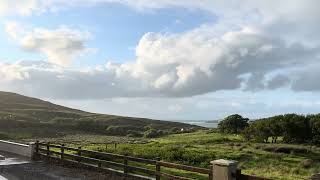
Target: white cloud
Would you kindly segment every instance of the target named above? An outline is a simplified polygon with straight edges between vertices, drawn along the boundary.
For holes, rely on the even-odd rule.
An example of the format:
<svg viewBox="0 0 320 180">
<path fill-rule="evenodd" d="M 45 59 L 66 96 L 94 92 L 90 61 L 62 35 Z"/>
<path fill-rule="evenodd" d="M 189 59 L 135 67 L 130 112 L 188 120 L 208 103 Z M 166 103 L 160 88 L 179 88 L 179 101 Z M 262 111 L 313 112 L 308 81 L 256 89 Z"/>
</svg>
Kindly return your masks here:
<svg viewBox="0 0 320 180">
<path fill-rule="evenodd" d="M 44 97 L 63 99 L 94 99 L 116 97 L 185 97 L 223 90 L 232 90 L 241 88 L 241 84 L 245 84 L 248 90 L 257 90 L 267 88 L 261 84 L 265 76 L 281 70 L 298 66 L 303 66 L 312 62 L 317 58 L 317 49 L 306 47 L 300 44 L 290 44 L 281 39 L 270 36 L 264 32 L 248 27 L 233 31 L 229 31 L 217 36 L 214 27 L 206 27 L 179 34 L 148 33 L 142 37 L 136 49 L 136 61 L 119 64 L 109 63 L 105 66 L 101 66 L 94 69 L 84 70 L 67 69 L 44 62 L 20 62 L 12 64 L 1 64 L 0 69 L 0 78 L 7 81 L 0 81 L 1 87 L 7 87 L 11 90 Z M 241 76 L 249 75 L 249 80 Z M 198 33 L 200 31 L 207 33 Z"/>
<path fill-rule="evenodd" d="M 15 22 L 7 22 L 5 25 L 5 29 L 8 34 L 14 40 L 18 43 L 21 48 L 27 51 L 34 52 L 38 52 L 44 54 L 48 57 L 48 61 L 62 66 L 69 66 L 74 59 L 84 54 L 93 50 L 85 47 L 85 43 L 91 36 L 90 32 L 76 30 L 65 26 L 62 26 L 56 29 L 36 28 L 30 31 L 24 30 L 25 29 Z"/>
<path fill-rule="evenodd" d="M 39 8 L 38 0 L 29 0 L 25 1 L 17 0 L 1 0 L 0 3 L 0 15 L 10 15 L 15 14 L 24 15 L 28 15 L 32 14 L 32 12 L 41 10 Z"/>
<path fill-rule="evenodd" d="M 83 43 L 91 37 L 89 33 L 63 27 L 53 30 L 38 28 L 28 31 L 23 30 L 13 23 L 8 23 L 6 29 L 9 35 L 18 42 L 20 46 L 26 50 L 40 52 L 48 56 L 49 63 L 45 66 L 38 63 L 25 64 L 21 62 L 13 64 L 1 64 L 0 69 L 0 78 L 5 79 L 2 83 L 3 87 L 21 92 L 27 92 L 32 95 L 65 99 L 93 99 L 113 97 L 185 97 L 225 90 L 243 89 L 256 91 L 266 89 L 274 89 L 289 85 L 290 82 L 309 82 L 305 80 L 298 80 L 304 75 L 292 76 L 288 70 L 313 64 L 319 61 L 319 49 L 320 39 L 312 35 L 320 29 L 317 24 L 319 11 L 315 10 L 319 1 L 284 0 L 280 2 L 272 0 L 268 1 L 238 0 L 229 3 L 225 1 L 213 0 L 195 1 L 191 0 L 177 1 L 164 0 L 160 1 L 141 0 L 135 1 L 126 0 L 122 1 L 114 0 L 72 0 L 70 1 L 40 1 L 45 12 L 49 8 L 66 5 L 66 7 L 98 3 L 122 3 L 140 10 L 176 7 L 205 10 L 218 16 L 218 22 L 213 25 L 204 25 L 186 32 L 177 34 L 167 33 L 146 33 L 139 42 L 136 48 L 136 60 L 132 62 L 126 62 L 121 64 L 109 63 L 104 67 L 84 71 L 57 67 L 50 63 L 66 66 L 79 55 L 88 51 Z M 293 89 L 299 89 L 297 85 L 293 85 Z M 278 75 L 278 71 L 284 71 Z"/>
<path fill-rule="evenodd" d="M 173 105 L 169 105 L 168 110 L 176 113 L 181 112 L 183 109 L 184 108 L 180 105 L 177 104 Z"/>
<path fill-rule="evenodd" d="M 12 14 L 12 13 L 24 15 L 29 15 L 33 12 L 38 12 L 56 11 L 60 9 L 65 9 L 82 6 L 89 6 L 113 3 L 119 3 L 131 7 L 140 11 L 146 11 L 155 10 L 173 7 L 178 8 L 184 8 L 192 10 L 204 10 L 225 18 L 245 17 L 246 19 L 255 18 L 263 18 L 267 21 L 278 19 L 285 19 L 291 22 L 304 21 L 313 22 L 319 22 L 318 16 L 312 16 L 318 14 L 319 0 L 284 0 L 280 1 L 276 0 L 263 0 L 259 1 L 253 0 L 234 0 L 230 1 L 220 0 L 201 0 L 197 1 L 193 0 L 156 0 L 158 1 L 150 0 L 67 0 L 30 0 L 26 1 L 14 0 L 2 0 L 0 3 L 0 14 Z"/>
</svg>

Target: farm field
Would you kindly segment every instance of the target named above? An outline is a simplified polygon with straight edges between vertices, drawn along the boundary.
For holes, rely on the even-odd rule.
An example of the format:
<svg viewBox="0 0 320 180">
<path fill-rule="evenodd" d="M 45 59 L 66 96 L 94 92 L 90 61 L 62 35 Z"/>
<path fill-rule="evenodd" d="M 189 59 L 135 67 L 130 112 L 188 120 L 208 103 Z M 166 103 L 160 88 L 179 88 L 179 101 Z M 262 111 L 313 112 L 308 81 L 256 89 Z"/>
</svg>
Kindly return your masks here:
<svg viewBox="0 0 320 180">
<path fill-rule="evenodd" d="M 61 138 L 55 138 L 39 139 L 42 141 L 60 144 L 63 143 L 67 145 L 76 147 L 81 146 L 85 149 L 121 154 L 128 154 L 132 156 L 151 159 L 158 157 L 165 161 L 200 167 L 208 168 L 211 160 L 221 159 L 236 160 L 243 173 L 253 175 L 275 179 L 307 179 L 312 175 L 320 171 L 320 164 L 319 160 L 320 154 L 320 148 L 314 146 L 302 144 L 302 145 L 281 144 L 281 142 L 277 144 L 265 143 L 249 143 L 244 141 L 241 136 L 235 135 L 227 135 L 208 130 L 196 131 L 198 132 L 170 135 L 160 138 L 148 139 L 142 138 L 119 137 L 95 135 L 84 135 L 80 136 L 74 135 Z M 33 139 L 26 139 L 22 141 L 33 141 Z M 184 172 L 174 172 L 177 174 Z"/>
</svg>

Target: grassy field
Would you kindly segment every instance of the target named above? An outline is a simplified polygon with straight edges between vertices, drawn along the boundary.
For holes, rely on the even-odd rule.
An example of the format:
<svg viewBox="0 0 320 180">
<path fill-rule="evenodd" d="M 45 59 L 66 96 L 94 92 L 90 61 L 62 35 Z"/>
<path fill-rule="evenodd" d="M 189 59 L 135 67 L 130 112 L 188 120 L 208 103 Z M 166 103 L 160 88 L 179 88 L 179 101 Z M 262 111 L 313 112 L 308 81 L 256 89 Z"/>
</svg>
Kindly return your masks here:
<svg viewBox="0 0 320 180">
<path fill-rule="evenodd" d="M 47 141 L 70 144 L 73 146 L 81 146 L 86 149 L 122 154 L 128 153 L 133 156 L 154 159 L 158 157 L 165 161 L 201 167 L 208 168 L 211 160 L 224 159 L 235 160 L 239 162 L 239 166 L 245 174 L 255 175 L 275 179 L 306 179 L 316 173 L 320 172 L 320 148 L 314 146 L 304 145 L 272 144 L 248 143 L 243 141 L 242 137 L 235 135 L 225 135 L 218 133 L 207 131 L 200 131 L 192 133 L 171 135 L 161 138 L 152 139 L 120 137 L 100 136 L 69 136 L 57 139 L 43 139 Z M 116 150 L 113 145 L 109 144 L 107 148 L 106 143 L 118 143 Z M 180 174 L 184 172 L 174 171 L 173 173 Z M 197 177 L 197 175 L 189 174 L 193 177 Z"/>
</svg>

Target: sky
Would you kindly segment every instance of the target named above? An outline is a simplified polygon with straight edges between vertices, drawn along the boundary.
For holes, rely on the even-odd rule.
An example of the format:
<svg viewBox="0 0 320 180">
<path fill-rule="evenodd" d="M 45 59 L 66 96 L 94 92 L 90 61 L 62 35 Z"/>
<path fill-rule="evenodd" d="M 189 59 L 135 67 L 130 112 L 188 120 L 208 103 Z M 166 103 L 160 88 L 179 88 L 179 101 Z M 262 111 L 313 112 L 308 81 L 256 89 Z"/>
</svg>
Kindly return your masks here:
<svg viewBox="0 0 320 180">
<path fill-rule="evenodd" d="M 220 119 L 228 115 L 237 113 L 250 118 L 258 118 L 287 113 L 297 113 L 302 114 L 319 113 L 320 105 L 320 84 L 318 80 L 320 76 L 320 17 L 320 1 L 316 0 L 196 0 L 67 0 L 0 0 L 0 90 L 14 92 L 50 101 L 59 104 L 92 112 L 168 120 L 211 120 Z"/>
</svg>

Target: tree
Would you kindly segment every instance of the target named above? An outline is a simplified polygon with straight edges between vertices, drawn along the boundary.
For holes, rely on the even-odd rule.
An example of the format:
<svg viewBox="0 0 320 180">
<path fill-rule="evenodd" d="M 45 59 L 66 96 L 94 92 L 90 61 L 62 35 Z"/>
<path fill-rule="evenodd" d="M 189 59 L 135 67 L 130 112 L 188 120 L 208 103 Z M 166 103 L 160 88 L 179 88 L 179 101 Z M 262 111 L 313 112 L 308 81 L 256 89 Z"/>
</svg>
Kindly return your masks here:
<svg viewBox="0 0 320 180">
<path fill-rule="evenodd" d="M 270 137 L 272 138 L 272 143 L 276 143 L 278 138 L 279 137 L 283 137 L 283 141 L 289 143 L 301 143 L 313 141 L 313 142 L 317 142 L 318 137 L 320 137 L 320 121 L 317 120 L 320 116 L 311 115 L 307 116 L 294 114 L 286 114 L 284 115 L 275 116 L 271 117 L 257 120 L 249 124 L 251 125 L 245 130 L 243 134 L 246 139 L 254 139 L 260 142 L 267 142 Z"/>
<path fill-rule="evenodd" d="M 272 143 L 277 143 L 277 141 L 278 137 L 282 136 L 283 132 L 282 122 L 283 120 L 283 116 L 281 115 L 277 115 L 279 116 L 276 116 L 269 118 L 269 121 L 270 131 L 272 139 Z"/>
<path fill-rule="evenodd" d="M 267 143 L 270 136 L 271 137 L 272 135 L 270 125 L 270 121 L 267 119 L 260 119 L 262 120 L 257 120 L 253 123 L 251 125 L 253 129 L 254 127 L 254 136 L 255 140 L 259 142 L 263 142 Z"/>
<path fill-rule="evenodd" d="M 319 145 L 320 143 L 320 114 L 317 114 L 313 115 L 308 115 L 307 117 L 310 121 L 311 132 L 312 140 L 311 140 L 313 144 L 315 144 Z"/>
<path fill-rule="evenodd" d="M 283 116 L 282 127 L 284 127 L 283 132 L 283 141 L 286 142 L 291 142 L 300 143 L 309 141 L 312 139 L 311 136 L 311 131 L 309 118 L 306 117 L 302 115 L 292 114 L 287 114 Z"/>
<path fill-rule="evenodd" d="M 218 128 L 221 132 L 226 133 L 232 133 L 237 134 L 244 130 L 248 125 L 249 118 L 244 118 L 240 115 L 239 114 L 235 114 L 227 117 L 218 124 Z"/>
<path fill-rule="evenodd" d="M 248 125 L 242 132 L 242 135 L 246 141 L 250 141 L 255 138 L 255 130 L 256 130 L 254 126 L 253 125 L 249 123 L 249 127 Z"/>
</svg>

